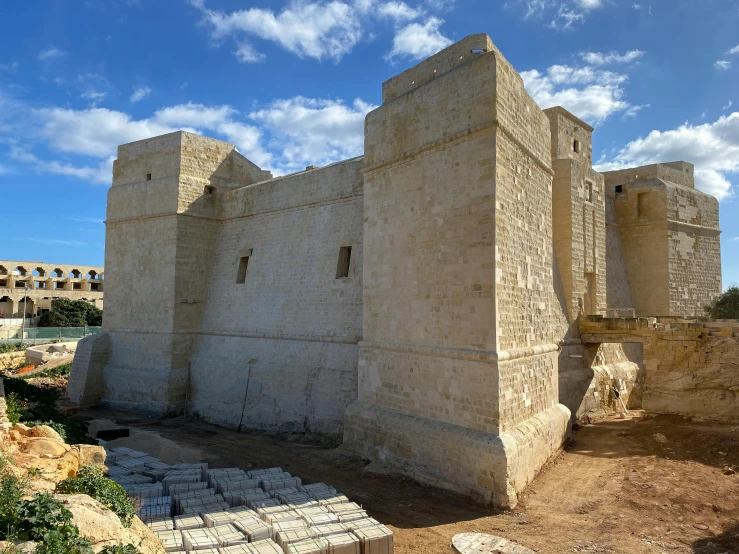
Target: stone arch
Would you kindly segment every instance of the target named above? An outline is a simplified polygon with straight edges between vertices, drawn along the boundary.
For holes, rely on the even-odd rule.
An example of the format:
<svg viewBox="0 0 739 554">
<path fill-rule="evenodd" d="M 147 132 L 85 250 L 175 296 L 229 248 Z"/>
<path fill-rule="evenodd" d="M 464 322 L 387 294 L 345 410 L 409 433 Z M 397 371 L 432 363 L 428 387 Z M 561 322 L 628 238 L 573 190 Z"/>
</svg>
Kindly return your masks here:
<svg viewBox="0 0 739 554">
<path fill-rule="evenodd" d="M 9 318 L 13 316 L 13 302 L 11 298 L 7 296 L 2 296 L 0 299 L 0 318 Z"/>
<path fill-rule="evenodd" d="M 18 275 L 22 277 L 26 277 L 28 273 L 28 272 L 25 267 L 21 266 L 17 266 L 14 270 L 15 273 L 16 271 Z"/>
<path fill-rule="evenodd" d="M 54 277 L 58 278 L 62 278 L 64 277 L 64 273 L 63 272 L 60 268 L 57 268 L 52 271 Z"/>
<path fill-rule="evenodd" d="M 47 271 L 42 267 L 38 267 L 32 271 L 32 275 L 34 276 L 41 277 L 47 277 Z"/>
<path fill-rule="evenodd" d="M 16 304 L 16 307 L 17 312 L 20 317 L 32 317 L 35 311 L 35 303 L 33 299 L 28 296 L 19 298 Z"/>
<path fill-rule="evenodd" d="M 69 276 L 75 279 L 79 279 L 81 276 L 81 272 L 77 269 L 72 269 Z"/>
<path fill-rule="evenodd" d="M 0 275 L 7 275 L 8 273 L 7 268 L 4 266 L 0 265 Z"/>
<path fill-rule="evenodd" d="M 87 274 L 87 278 L 91 280 L 95 280 L 98 279 L 98 275 L 96 271 L 94 270 L 90 270 Z"/>
</svg>

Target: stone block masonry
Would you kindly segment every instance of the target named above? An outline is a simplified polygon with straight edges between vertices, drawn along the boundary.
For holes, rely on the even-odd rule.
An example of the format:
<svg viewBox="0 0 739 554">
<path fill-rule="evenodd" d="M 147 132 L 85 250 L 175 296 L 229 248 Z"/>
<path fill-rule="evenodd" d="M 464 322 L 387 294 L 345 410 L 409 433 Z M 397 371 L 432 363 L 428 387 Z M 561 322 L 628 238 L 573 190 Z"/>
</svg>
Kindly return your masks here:
<svg viewBox="0 0 739 554">
<path fill-rule="evenodd" d="M 424 482 L 467 494 L 484 503 L 508 507 L 567 439 L 573 419 L 612 413 L 609 390 L 616 383 L 629 395 L 643 370 L 641 352 L 629 345 L 584 343 L 578 322 L 611 309 L 689 311 L 715 293 L 719 278 L 716 204 L 692 188 L 692 165 L 680 161 L 644 169 L 645 177 L 671 181 L 645 203 L 639 170 L 608 178 L 592 170 L 592 127 L 561 108 L 542 111 L 527 93 L 520 76 L 486 35 L 471 35 L 383 84 L 383 104 L 365 118 L 365 156 L 276 178 L 245 159 L 229 144 L 182 131 L 120 146 L 108 200 L 104 334 L 79 348 L 70 391 L 76 398 L 153 413 L 191 413 L 232 428 L 319 433 L 343 439 L 346 449 Z M 654 205 L 647 225 L 629 225 L 622 216 L 639 197 L 643 211 Z M 655 294 L 639 271 L 644 263 L 665 293 Z M 659 252 L 645 261 L 645 239 Z"/>
</svg>

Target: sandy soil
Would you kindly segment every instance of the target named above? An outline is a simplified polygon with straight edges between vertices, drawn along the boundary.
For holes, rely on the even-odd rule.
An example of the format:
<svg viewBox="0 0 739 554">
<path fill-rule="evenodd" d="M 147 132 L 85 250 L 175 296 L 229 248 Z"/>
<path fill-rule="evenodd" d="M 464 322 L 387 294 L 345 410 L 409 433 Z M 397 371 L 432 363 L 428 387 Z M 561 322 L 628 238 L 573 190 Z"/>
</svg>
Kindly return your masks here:
<svg viewBox="0 0 739 554">
<path fill-rule="evenodd" d="M 422 486 L 406 479 L 367 472 L 366 463 L 331 446 L 308 444 L 294 437 L 287 438 L 235 432 L 200 422 L 180 419 L 146 419 L 110 411 L 92 410 L 79 414 L 86 419 L 107 418 L 132 429 L 143 431 L 141 445 L 152 449 L 152 433 L 189 451 L 196 451 L 214 467 L 238 466 L 246 469 L 278 465 L 310 482 L 321 481 L 334 485 L 353 500 L 363 504 L 370 514 L 393 529 L 397 554 L 449 554 L 452 535 L 468 531 L 492 533 L 513 540 L 541 553 L 739 553 L 739 475 L 730 473 L 739 469 L 739 427 L 694 423 L 664 417 L 606 421 L 578 429 L 565 451 L 542 473 L 524 495 L 515 511 L 497 512 L 476 505 L 451 493 Z M 126 441 L 129 446 L 136 447 L 136 433 Z"/>
</svg>

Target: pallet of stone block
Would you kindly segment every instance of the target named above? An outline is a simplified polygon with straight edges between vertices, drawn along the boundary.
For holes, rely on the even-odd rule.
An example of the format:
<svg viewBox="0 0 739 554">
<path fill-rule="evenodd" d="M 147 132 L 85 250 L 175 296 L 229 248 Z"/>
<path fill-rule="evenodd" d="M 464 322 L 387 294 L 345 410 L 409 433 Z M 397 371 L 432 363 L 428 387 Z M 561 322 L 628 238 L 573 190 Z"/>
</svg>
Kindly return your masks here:
<svg viewBox="0 0 739 554">
<path fill-rule="evenodd" d="M 274 497 L 278 498 L 281 502 L 285 504 L 305 502 L 317 502 L 304 492 L 291 489 L 280 489 L 273 492 Z"/>
<path fill-rule="evenodd" d="M 162 489 L 160 482 L 155 484 L 137 485 L 122 485 L 123 488 L 130 497 L 137 499 L 143 499 L 162 496 Z"/>
<path fill-rule="evenodd" d="M 173 519 L 174 528 L 181 531 L 184 530 L 198 529 L 205 528 L 205 523 L 200 515 L 190 515 L 186 516 L 175 516 Z"/>
<path fill-rule="evenodd" d="M 284 533 L 289 531 L 302 530 L 308 531 L 308 537 L 311 536 L 306 524 L 301 520 L 282 520 L 271 524 L 273 532 L 273 536 L 276 537 L 281 533 Z"/>
<path fill-rule="evenodd" d="M 251 478 L 257 478 L 265 475 L 274 474 L 281 474 L 285 472 L 279 467 L 274 467 L 272 468 L 268 468 L 248 470 L 246 473 Z"/>
<path fill-rule="evenodd" d="M 203 481 L 198 482 L 175 484 L 169 485 L 170 493 L 172 495 L 195 491 L 195 490 L 199 490 L 208 489 L 207 483 Z"/>
<path fill-rule="evenodd" d="M 226 525 L 222 525 L 215 527 L 209 530 L 217 537 L 219 543 L 219 547 L 231 546 L 248 543 L 248 539 L 244 534 L 231 524 Z"/>
<path fill-rule="evenodd" d="M 203 498 L 211 497 L 215 497 L 215 493 L 214 489 L 202 489 L 183 493 L 175 494 L 172 495 L 175 510 L 179 511 L 183 505 L 183 501 L 186 505 L 198 503 L 194 499 L 201 499 L 201 504 Z"/>
<path fill-rule="evenodd" d="M 244 506 L 246 505 L 246 501 L 244 496 L 241 491 L 227 491 L 222 493 L 221 493 L 226 503 L 233 507 Z"/>
<path fill-rule="evenodd" d="M 361 545 L 363 554 L 393 554 L 393 533 L 385 526 L 381 524 L 376 526 L 364 527 L 351 532 L 359 538 Z"/>
<path fill-rule="evenodd" d="M 260 481 L 255 479 L 213 479 L 214 488 L 220 493 L 232 491 L 236 491 L 251 490 L 260 486 Z"/>
<path fill-rule="evenodd" d="M 320 525 L 325 525 L 335 523 L 339 523 L 339 518 L 336 514 L 328 513 L 309 513 L 300 517 L 309 527 Z"/>
<path fill-rule="evenodd" d="M 218 548 L 218 540 L 216 535 L 211 532 L 211 529 L 191 529 L 181 531 L 185 549 L 189 552 L 196 550 L 211 548 L 216 549 Z"/>
<path fill-rule="evenodd" d="M 298 528 L 294 529 L 281 530 L 276 532 L 273 529 L 273 540 L 285 551 L 288 545 L 295 542 L 299 542 L 311 538 L 313 538 L 310 532 L 307 528 Z"/>
<path fill-rule="evenodd" d="M 246 514 L 242 514 L 237 512 L 227 511 L 226 510 L 222 511 L 219 510 L 201 514 L 207 528 L 211 528 L 229 524 L 239 519 L 250 517 Z"/>
<path fill-rule="evenodd" d="M 160 496 L 156 497 L 150 497 L 139 500 L 141 507 L 158 505 L 162 505 L 173 506 L 173 497 L 169 496 Z"/>
<path fill-rule="evenodd" d="M 247 502 L 247 506 L 251 509 L 256 511 L 261 508 L 280 506 L 279 500 L 268 497 L 265 498 L 256 498 Z"/>
<path fill-rule="evenodd" d="M 349 522 L 345 524 L 349 529 L 351 531 L 363 528 L 377 526 L 381 525 L 381 523 L 375 519 L 370 517 L 365 518 Z"/>
<path fill-rule="evenodd" d="M 168 530 L 166 531 L 154 531 L 154 533 L 162 544 L 166 552 L 176 552 L 183 549 L 183 540 L 181 531 Z"/>
<path fill-rule="evenodd" d="M 289 488 L 295 488 L 300 487 L 302 482 L 300 478 L 292 476 L 286 473 L 287 474 L 278 474 L 261 476 L 259 479 L 259 485 L 265 492 Z"/>
<path fill-rule="evenodd" d="M 323 538 L 310 538 L 302 541 L 291 543 L 286 545 L 284 550 L 286 554 L 326 554 L 328 547 L 327 541 Z"/>
<path fill-rule="evenodd" d="M 187 508 L 200 507 L 203 509 L 208 510 L 210 506 L 219 506 L 224 505 L 228 506 L 221 495 L 207 495 L 205 496 L 200 496 L 181 499 L 177 501 L 178 510 L 181 512 Z M 219 509 L 214 511 L 220 511 Z"/>
<path fill-rule="evenodd" d="M 226 502 L 219 502 L 214 504 L 202 505 L 191 506 L 183 509 L 179 515 L 202 515 L 206 513 L 217 511 L 224 511 L 230 508 Z"/>
<path fill-rule="evenodd" d="M 336 523 L 314 526 L 309 528 L 312 537 L 316 538 L 339 534 L 345 534 L 350 532 L 351 530 L 348 524 Z"/>
<path fill-rule="evenodd" d="M 349 498 L 339 492 L 335 493 L 316 491 L 318 492 L 313 492 L 310 496 L 323 505 L 333 504 L 338 503 L 344 503 L 349 502 Z"/>
<path fill-rule="evenodd" d="M 300 490 L 311 496 L 313 493 L 334 494 L 337 492 L 335 488 L 325 484 L 321 482 L 305 485 L 301 485 Z"/>
<path fill-rule="evenodd" d="M 158 506 L 147 506 L 137 510 L 137 516 L 144 522 L 172 519 L 171 507 L 167 505 L 160 505 Z"/>
<path fill-rule="evenodd" d="M 301 518 L 310 516 L 327 514 L 332 513 L 327 510 L 325 506 L 321 506 L 317 504 L 313 505 L 309 505 L 300 507 L 293 507 L 293 505 L 288 504 L 289 509 L 296 514 Z"/>
<path fill-rule="evenodd" d="M 233 525 L 247 537 L 250 543 L 273 537 L 272 527 L 261 520 L 250 518 L 247 519 L 243 518 L 233 522 Z"/>
<path fill-rule="evenodd" d="M 269 539 L 264 540 L 248 544 L 250 554 L 284 554 L 284 551 L 276 543 Z"/>
<path fill-rule="evenodd" d="M 146 522 L 147 527 L 153 532 L 162 531 L 168 531 L 175 530 L 174 523 L 173 519 L 170 518 L 161 520 Z"/>
<path fill-rule="evenodd" d="M 106 475 L 109 477 L 114 476 L 124 475 L 128 475 L 131 473 L 129 469 L 122 467 L 113 465 L 109 465 L 106 471 Z"/>
<path fill-rule="evenodd" d="M 274 526 L 274 525 L 278 523 L 289 522 L 301 522 L 304 526 L 308 526 L 300 518 L 297 514 L 289 510 L 285 512 L 276 512 L 268 514 L 261 518 L 264 522 Z"/>
</svg>

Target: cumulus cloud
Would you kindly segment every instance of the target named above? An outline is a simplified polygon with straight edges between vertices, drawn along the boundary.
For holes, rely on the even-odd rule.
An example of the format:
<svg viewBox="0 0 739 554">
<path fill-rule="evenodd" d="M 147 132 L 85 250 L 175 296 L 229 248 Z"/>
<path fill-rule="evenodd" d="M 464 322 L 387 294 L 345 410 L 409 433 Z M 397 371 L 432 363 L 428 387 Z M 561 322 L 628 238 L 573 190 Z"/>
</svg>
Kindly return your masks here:
<svg viewBox="0 0 739 554">
<path fill-rule="evenodd" d="M 89 91 L 81 93 L 81 97 L 85 99 L 90 100 L 91 104 L 95 105 L 103 100 L 107 96 L 107 92 Z"/>
<path fill-rule="evenodd" d="M 550 66 L 544 74 L 536 70 L 524 71 L 521 75 L 528 92 L 543 109 L 555 106 L 562 106 L 583 120 L 600 123 L 614 113 L 627 110 L 632 106 L 624 100 L 625 92 L 623 85 L 628 79 L 626 75 L 588 67 L 579 68 L 562 65 Z"/>
<path fill-rule="evenodd" d="M 645 52 L 640 50 L 631 50 L 622 54 L 612 51 L 608 53 L 590 52 L 584 52 L 580 54 L 581 58 L 588 64 L 592 66 L 598 66 L 616 64 L 628 64 L 644 56 Z"/>
<path fill-rule="evenodd" d="M 250 119 L 258 123 L 270 135 L 272 147 L 281 150 L 273 169 L 279 173 L 301 170 L 310 164 L 321 165 L 363 154 L 364 126 L 364 119 L 367 113 L 376 107 L 359 99 L 348 105 L 339 100 L 313 99 L 301 97 L 276 101 L 264 109 L 256 110 L 250 114 Z"/>
<path fill-rule="evenodd" d="M 696 187 L 721 199 L 731 196 L 733 189 L 729 176 L 739 174 L 739 111 L 723 116 L 714 122 L 697 125 L 684 124 L 675 129 L 664 131 L 654 130 L 645 137 L 629 142 L 612 160 L 602 160 L 597 169 L 602 171 L 669 161 L 685 160 L 695 164 Z"/>
<path fill-rule="evenodd" d="M 340 100 L 297 97 L 275 101 L 250 113 L 241 113 L 229 105 L 208 105 L 189 103 L 165 107 L 154 112 L 149 118 L 135 119 L 125 112 L 95 107 L 79 110 L 55 107 L 34 109 L 17 102 L 8 103 L 14 107 L 15 119 L 0 120 L 0 128 L 14 138 L 8 141 L 11 159 L 27 165 L 40 172 L 67 176 L 94 183 L 107 184 L 111 183 L 112 165 L 118 145 L 180 130 L 196 132 L 231 142 L 248 158 L 260 166 L 280 174 L 304 169 L 309 164 L 323 165 L 359 155 L 363 152 L 363 127 L 365 114 L 376 107 L 358 99 L 348 104 Z M 41 143 L 50 154 L 41 157 L 35 153 Z M 0 96 L 0 105 L 7 103 Z"/>
<path fill-rule="evenodd" d="M 398 21 L 415 19 L 423 13 L 422 10 L 408 6 L 405 2 L 395 1 L 389 1 L 379 6 L 378 13 L 380 16 L 390 18 Z"/>
<path fill-rule="evenodd" d="M 715 62 L 714 67 L 719 70 L 721 71 L 725 71 L 731 68 L 732 65 L 730 61 L 726 60 L 719 60 Z"/>
<path fill-rule="evenodd" d="M 136 87 L 133 92 L 129 98 L 130 102 L 135 103 L 140 101 L 147 97 L 152 92 L 150 88 L 145 86 L 143 87 Z"/>
<path fill-rule="evenodd" d="M 243 39 L 244 35 L 257 37 L 274 42 L 283 48 L 301 57 L 339 61 L 342 57 L 352 50 L 362 37 L 362 28 L 358 10 L 346 3 L 340 1 L 320 2 L 310 2 L 294 0 L 279 12 L 275 12 L 270 9 L 252 8 L 237 10 L 229 13 L 206 8 L 203 0 L 197 0 L 192 3 L 202 11 L 206 25 L 210 28 L 212 37 L 217 40 L 231 36 Z M 244 52 L 236 54 L 244 61 L 252 61 L 255 55 L 247 55 L 243 60 Z"/>
<path fill-rule="evenodd" d="M 443 35 L 438 29 L 444 21 L 435 17 L 431 17 L 424 23 L 412 23 L 398 30 L 395 35 L 392 49 L 385 58 L 392 59 L 398 57 L 404 57 L 416 60 L 424 58 L 434 54 L 451 44 L 451 40 Z"/>
<path fill-rule="evenodd" d="M 737 54 L 739 54 L 739 45 L 736 46 L 728 51 L 728 54 L 732 55 Z"/>
<path fill-rule="evenodd" d="M 577 22 L 584 22 L 588 14 L 592 11 L 605 5 L 605 0 L 511 0 L 517 5 L 523 7 L 524 19 L 537 18 L 545 21 L 548 20 L 547 26 L 554 29 L 561 30 L 566 30 L 572 28 Z"/>
<path fill-rule="evenodd" d="M 266 59 L 266 55 L 257 51 L 253 45 L 243 40 L 238 46 L 234 53 L 238 60 L 243 63 L 261 63 Z"/>
<path fill-rule="evenodd" d="M 64 56 L 65 52 L 59 49 L 54 47 L 43 49 L 38 53 L 37 58 L 40 61 L 50 61 Z"/>
</svg>

